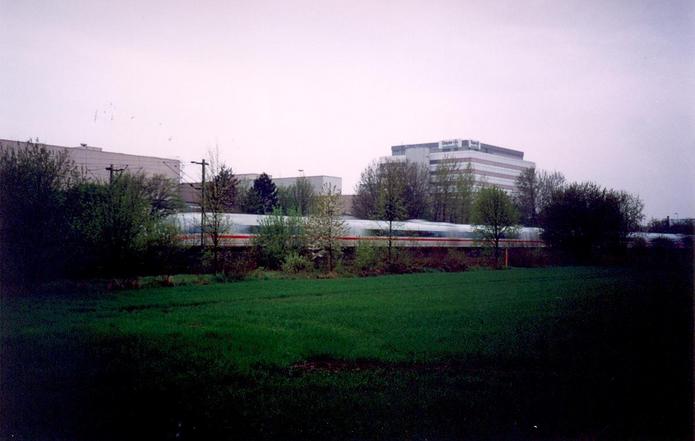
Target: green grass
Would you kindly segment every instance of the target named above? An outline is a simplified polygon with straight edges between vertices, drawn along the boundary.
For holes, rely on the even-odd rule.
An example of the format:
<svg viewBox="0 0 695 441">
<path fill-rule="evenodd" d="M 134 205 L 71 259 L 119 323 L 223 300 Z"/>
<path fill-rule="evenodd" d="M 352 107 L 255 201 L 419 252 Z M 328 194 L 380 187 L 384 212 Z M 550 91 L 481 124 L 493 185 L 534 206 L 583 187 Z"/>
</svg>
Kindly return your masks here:
<svg viewBox="0 0 695 441">
<path fill-rule="evenodd" d="M 688 433 L 688 405 L 691 279 L 686 273 L 590 268 L 553 268 L 321 280 L 259 280 L 233 283 L 155 288 L 109 294 L 62 296 L 43 295 L 2 301 L 2 394 L 11 403 L 1 409 L 0 435 L 30 438 L 74 439 L 135 438 L 161 439 L 188 438 L 310 439 L 495 438 L 528 439 L 591 435 L 601 438 L 679 438 Z M 308 370 L 296 366 L 308 360 L 319 360 Z"/>
</svg>

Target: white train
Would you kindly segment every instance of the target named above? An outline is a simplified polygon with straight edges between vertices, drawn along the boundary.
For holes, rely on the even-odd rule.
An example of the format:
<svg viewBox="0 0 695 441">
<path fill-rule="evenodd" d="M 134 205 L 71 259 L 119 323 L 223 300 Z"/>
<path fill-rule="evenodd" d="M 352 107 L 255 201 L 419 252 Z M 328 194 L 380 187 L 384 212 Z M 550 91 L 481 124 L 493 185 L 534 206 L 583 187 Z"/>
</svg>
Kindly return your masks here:
<svg viewBox="0 0 695 441">
<path fill-rule="evenodd" d="M 481 247 L 481 238 L 472 225 L 455 224 L 420 220 L 407 220 L 393 223 L 393 246 L 404 247 Z M 340 237 L 343 246 L 351 247 L 366 243 L 384 247 L 388 241 L 388 225 L 385 221 L 344 218 L 347 233 Z M 226 231 L 220 236 L 223 246 L 238 247 L 250 246 L 262 220 L 268 216 L 248 214 L 224 214 L 222 221 Z M 170 218 L 180 228 L 183 242 L 190 245 L 200 245 L 200 213 L 180 213 Z M 540 228 L 521 228 L 514 234 L 501 240 L 501 247 L 543 247 L 544 243 L 540 238 Z"/>
</svg>

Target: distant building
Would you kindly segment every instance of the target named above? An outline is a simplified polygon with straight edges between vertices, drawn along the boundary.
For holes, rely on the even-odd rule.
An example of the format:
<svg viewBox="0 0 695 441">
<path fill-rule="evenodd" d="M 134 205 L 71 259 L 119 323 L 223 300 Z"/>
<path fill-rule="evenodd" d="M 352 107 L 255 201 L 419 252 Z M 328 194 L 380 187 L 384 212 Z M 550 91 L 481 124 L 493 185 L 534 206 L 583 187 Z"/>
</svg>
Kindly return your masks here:
<svg viewBox="0 0 695 441">
<path fill-rule="evenodd" d="M 495 185 L 509 192 L 514 191 L 516 177 L 525 169 L 535 167 L 535 163 L 523 159 L 524 155 L 522 151 L 486 144 L 473 140 L 453 139 L 435 142 L 391 146 L 392 156 L 383 158 L 382 161 L 409 161 L 428 165 L 431 176 L 442 162 L 453 162 L 461 172 L 469 165 L 477 182 Z"/>
<path fill-rule="evenodd" d="M 294 185 L 299 178 L 303 178 L 308 181 L 315 193 L 321 193 L 323 189 L 328 187 L 335 188 L 338 193 L 340 193 L 342 189 L 342 177 L 321 175 L 313 176 L 300 176 L 279 178 L 269 175 L 269 176 L 278 188 L 285 188 Z M 243 187 L 248 187 L 253 185 L 253 181 L 259 177 L 261 173 L 246 173 L 244 174 L 235 174 L 240 186 Z M 199 187 L 200 183 L 194 184 Z"/>
<path fill-rule="evenodd" d="M 89 180 L 101 182 L 108 182 L 110 173 L 107 167 L 111 167 L 134 174 L 141 173 L 148 176 L 157 175 L 162 175 L 175 181 L 180 182 L 180 161 L 176 159 L 127 154 L 104 151 L 98 147 L 94 147 L 83 144 L 78 147 L 61 146 L 39 143 L 35 144 L 54 152 L 65 151 L 69 157 Z M 32 143 L 19 141 L 0 139 L 0 150 L 13 149 L 23 149 L 29 147 Z"/>
<path fill-rule="evenodd" d="M 321 175 L 313 176 L 300 176 L 280 178 L 274 178 L 269 175 L 278 188 L 286 188 L 295 184 L 299 178 L 303 178 L 307 180 L 316 194 L 323 192 L 328 187 L 334 188 L 339 194 L 342 190 L 342 177 Z M 196 210 L 200 208 L 201 182 L 195 182 L 193 183 L 184 183 L 180 184 L 180 194 L 183 200 L 188 205 L 189 209 Z M 261 173 L 247 173 L 243 174 L 235 174 L 236 179 L 238 180 L 240 189 L 246 189 L 253 185 L 253 181 L 259 177 Z"/>
<path fill-rule="evenodd" d="M 317 176 L 303 176 L 279 178 L 272 178 L 273 182 L 279 187 L 285 188 L 294 185 L 298 179 L 303 178 L 307 180 L 316 194 L 322 193 L 325 189 L 330 188 L 334 189 L 335 192 L 340 193 L 342 192 L 342 177 L 319 175 Z"/>
</svg>

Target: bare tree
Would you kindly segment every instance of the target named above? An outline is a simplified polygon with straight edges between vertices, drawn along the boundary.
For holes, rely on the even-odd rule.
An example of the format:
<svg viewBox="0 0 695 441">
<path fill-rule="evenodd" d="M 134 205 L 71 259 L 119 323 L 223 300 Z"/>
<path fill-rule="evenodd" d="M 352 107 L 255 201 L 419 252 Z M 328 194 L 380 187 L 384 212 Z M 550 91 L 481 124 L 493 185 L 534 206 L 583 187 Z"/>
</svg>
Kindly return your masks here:
<svg viewBox="0 0 695 441">
<path fill-rule="evenodd" d="M 454 209 L 452 217 L 452 221 L 456 223 L 462 223 L 466 224 L 470 222 L 472 217 L 476 183 L 472 166 L 469 162 L 462 172 L 456 177 L 455 192 L 455 198 Z"/>
<path fill-rule="evenodd" d="M 441 222 L 452 222 L 454 219 L 456 194 L 456 184 L 459 173 L 459 167 L 458 162 L 454 159 L 446 157 L 438 165 L 432 177 L 431 188 L 432 188 L 433 220 Z"/>
<path fill-rule="evenodd" d="M 513 196 L 513 200 L 519 212 L 521 223 L 528 226 L 536 226 L 538 210 L 537 204 L 538 200 L 538 175 L 535 168 L 531 167 L 523 170 L 517 177 L 515 183 L 516 188 Z"/>
<path fill-rule="evenodd" d="M 538 188 L 536 194 L 536 209 L 538 215 L 550 203 L 553 198 L 553 194 L 564 189 L 566 181 L 564 175 L 560 172 L 556 171 L 550 172 L 543 170 L 535 172 L 537 173 L 537 182 Z"/>
<path fill-rule="evenodd" d="M 372 163 L 362 172 L 360 180 L 356 188 L 356 194 L 353 200 L 353 212 L 358 218 L 371 219 L 383 218 L 383 211 L 381 201 L 383 197 L 386 175 L 389 176 L 390 193 L 395 197 L 397 193 L 405 212 L 404 216 L 410 218 L 419 218 L 428 217 L 430 212 L 429 177 L 429 169 L 419 163 L 407 162 L 398 162 Z"/>
<path fill-rule="evenodd" d="M 563 188 L 565 179 L 561 172 L 549 172 L 532 168 L 527 168 L 516 178 L 516 190 L 513 197 L 514 202 L 520 214 L 520 220 L 524 225 L 531 226 L 535 226 L 539 225 L 539 215 L 545 206 L 551 201 L 553 193 L 557 192 Z"/>
<path fill-rule="evenodd" d="M 379 214 L 379 218 L 386 222 L 387 225 L 386 232 L 388 240 L 388 261 L 392 263 L 392 248 L 394 236 L 394 223 L 399 221 L 405 219 L 407 212 L 402 197 L 403 189 L 407 187 L 405 180 L 407 177 L 404 172 L 405 168 L 403 163 L 383 163 L 380 168 L 380 177 L 381 182 L 377 209 Z"/>
<path fill-rule="evenodd" d="M 359 181 L 355 189 L 355 195 L 353 199 L 352 206 L 353 212 L 356 217 L 363 219 L 373 219 L 377 217 L 378 213 L 378 202 L 381 183 L 380 182 L 379 163 L 372 163 L 362 171 Z"/>
</svg>

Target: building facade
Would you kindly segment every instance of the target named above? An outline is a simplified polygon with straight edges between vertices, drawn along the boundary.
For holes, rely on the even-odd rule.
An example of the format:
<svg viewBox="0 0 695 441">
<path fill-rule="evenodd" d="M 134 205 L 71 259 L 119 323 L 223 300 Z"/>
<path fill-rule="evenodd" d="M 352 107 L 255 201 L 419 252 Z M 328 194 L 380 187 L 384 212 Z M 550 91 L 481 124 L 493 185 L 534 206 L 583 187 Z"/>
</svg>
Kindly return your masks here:
<svg viewBox="0 0 695 441">
<path fill-rule="evenodd" d="M 521 151 L 482 143 L 478 141 L 462 139 L 453 139 L 435 142 L 391 146 L 392 155 L 383 159 L 390 161 L 408 161 L 428 165 L 431 177 L 439 166 L 445 162 L 454 166 L 457 172 L 463 172 L 469 166 L 478 185 L 494 185 L 511 193 L 516 189 L 515 180 L 524 169 L 535 167 L 535 163 L 524 160 L 524 153 Z"/>
<path fill-rule="evenodd" d="M 335 189 L 336 192 L 341 193 L 342 189 L 342 177 L 321 175 L 313 176 L 304 176 L 286 177 L 282 178 L 269 176 L 278 188 L 286 188 L 296 184 L 297 180 L 301 178 L 305 179 L 309 183 L 316 194 L 322 193 L 328 187 Z M 248 187 L 253 185 L 253 181 L 258 178 L 261 174 L 254 173 L 236 174 L 235 176 L 241 187 Z"/>
<path fill-rule="evenodd" d="M 0 150 L 11 149 L 23 149 L 35 144 L 53 152 L 67 152 L 68 156 L 75 164 L 87 179 L 100 182 L 109 182 L 111 172 L 107 169 L 120 170 L 133 174 L 141 173 L 147 176 L 161 175 L 180 183 L 180 161 L 176 159 L 126 154 L 105 151 L 101 148 L 84 145 L 73 147 L 0 139 Z"/>
</svg>

